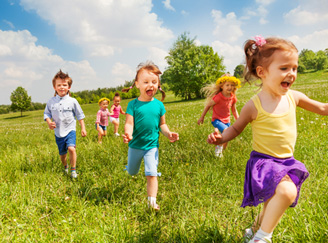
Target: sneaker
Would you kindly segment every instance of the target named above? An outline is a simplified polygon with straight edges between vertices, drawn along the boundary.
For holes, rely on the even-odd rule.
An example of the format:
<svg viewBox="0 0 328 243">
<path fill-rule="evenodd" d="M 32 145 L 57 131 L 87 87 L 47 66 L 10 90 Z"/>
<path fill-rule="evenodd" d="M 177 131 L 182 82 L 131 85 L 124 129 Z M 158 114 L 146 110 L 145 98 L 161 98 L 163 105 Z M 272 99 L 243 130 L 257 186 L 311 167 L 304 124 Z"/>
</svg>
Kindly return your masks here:
<svg viewBox="0 0 328 243">
<path fill-rule="evenodd" d="M 64 174 L 68 174 L 69 173 L 69 169 L 67 168 L 63 170 Z"/>
<path fill-rule="evenodd" d="M 245 233 L 243 237 L 244 239 L 244 243 L 248 243 L 253 237 L 254 236 L 253 232 L 251 228 L 247 228 L 245 231 Z"/>
<path fill-rule="evenodd" d="M 250 240 L 249 243 L 270 243 L 273 241 L 266 239 L 255 240 L 254 238 Z"/>
<path fill-rule="evenodd" d="M 223 152 L 222 154 L 223 150 L 223 146 L 217 145 L 215 148 L 215 156 L 221 158 L 223 157 Z"/>
<path fill-rule="evenodd" d="M 77 175 L 76 171 L 72 171 L 74 172 L 71 172 L 71 178 L 76 179 L 78 177 L 78 173 Z"/>
<path fill-rule="evenodd" d="M 121 135 L 118 133 L 113 134 L 118 137 Z"/>
</svg>

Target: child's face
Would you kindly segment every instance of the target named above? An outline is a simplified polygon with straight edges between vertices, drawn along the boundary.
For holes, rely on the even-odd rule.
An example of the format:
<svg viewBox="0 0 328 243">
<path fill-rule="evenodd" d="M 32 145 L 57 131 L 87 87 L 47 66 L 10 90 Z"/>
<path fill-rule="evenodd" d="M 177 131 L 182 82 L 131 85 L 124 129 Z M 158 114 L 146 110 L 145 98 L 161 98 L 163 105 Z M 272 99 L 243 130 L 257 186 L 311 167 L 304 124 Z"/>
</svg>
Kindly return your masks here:
<svg viewBox="0 0 328 243">
<path fill-rule="evenodd" d="M 270 92 L 277 95 L 282 95 L 286 94 L 289 89 L 292 85 L 296 79 L 297 75 L 298 59 L 298 53 L 294 51 L 286 51 L 278 50 L 273 53 L 272 57 L 272 61 L 268 67 L 266 68 L 261 67 L 257 67 L 258 74 L 261 79 L 263 83 L 263 89 L 267 89 Z"/>
<path fill-rule="evenodd" d="M 138 75 L 138 78 L 136 82 L 135 81 L 136 86 L 140 91 L 139 101 L 151 101 L 156 93 L 158 89 L 159 81 L 159 79 L 157 75 L 153 73 L 146 70 L 141 70 Z"/>
<path fill-rule="evenodd" d="M 66 96 L 67 94 L 70 89 L 70 87 L 67 80 L 61 79 L 56 79 L 54 89 L 59 96 L 62 97 Z"/>
<path fill-rule="evenodd" d="M 100 103 L 100 107 L 105 110 L 106 109 L 107 109 L 109 104 L 107 100 L 105 100 Z"/>
<path fill-rule="evenodd" d="M 114 105 L 117 106 L 119 105 L 121 100 L 120 99 L 119 97 L 115 97 L 113 101 Z"/>
<path fill-rule="evenodd" d="M 235 84 L 232 82 L 225 82 L 222 87 L 222 94 L 225 95 L 229 95 L 233 92 L 235 88 Z"/>
</svg>

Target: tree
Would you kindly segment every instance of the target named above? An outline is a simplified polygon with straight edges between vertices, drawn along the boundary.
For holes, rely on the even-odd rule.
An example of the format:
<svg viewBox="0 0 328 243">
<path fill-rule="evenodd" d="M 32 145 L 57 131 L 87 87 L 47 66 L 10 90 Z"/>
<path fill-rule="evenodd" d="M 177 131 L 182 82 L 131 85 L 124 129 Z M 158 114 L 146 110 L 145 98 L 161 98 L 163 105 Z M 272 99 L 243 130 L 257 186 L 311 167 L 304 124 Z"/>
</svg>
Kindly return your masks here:
<svg viewBox="0 0 328 243">
<path fill-rule="evenodd" d="M 313 50 L 303 49 L 300 54 L 299 57 L 300 60 L 303 64 L 307 70 L 316 69 L 316 54 L 312 51 Z"/>
<path fill-rule="evenodd" d="M 200 46 L 196 46 L 195 39 L 190 39 L 186 33 L 180 35 L 169 52 L 169 56 L 165 57 L 169 66 L 164 72 L 161 78 L 163 83 L 167 83 L 176 96 L 179 96 L 185 99 L 199 98 L 203 95 L 200 91 L 205 84 L 213 82 L 224 73 L 225 68 L 223 64 L 223 58 L 213 51 L 212 47 L 204 45 Z"/>
<path fill-rule="evenodd" d="M 243 64 L 239 64 L 241 65 L 236 66 L 234 70 L 234 76 L 237 78 L 241 78 L 243 75 L 245 67 Z"/>
<path fill-rule="evenodd" d="M 323 70 L 327 68 L 328 64 L 328 57 L 326 55 L 325 51 L 324 51 L 321 50 L 316 53 L 316 70 Z"/>
<path fill-rule="evenodd" d="M 28 110 L 31 105 L 31 97 L 29 96 L 28 95 L 26 90 L 22 87 L 18 87 L 16 90 L 11 93 L 11 97 L 10 98 L 12 103 L 11 106 L 11 110 L 16 111 L 16 110 L 20 110 L 21 111 L 21 115 L 22 117 L 22 112 Z"/>
</svg>

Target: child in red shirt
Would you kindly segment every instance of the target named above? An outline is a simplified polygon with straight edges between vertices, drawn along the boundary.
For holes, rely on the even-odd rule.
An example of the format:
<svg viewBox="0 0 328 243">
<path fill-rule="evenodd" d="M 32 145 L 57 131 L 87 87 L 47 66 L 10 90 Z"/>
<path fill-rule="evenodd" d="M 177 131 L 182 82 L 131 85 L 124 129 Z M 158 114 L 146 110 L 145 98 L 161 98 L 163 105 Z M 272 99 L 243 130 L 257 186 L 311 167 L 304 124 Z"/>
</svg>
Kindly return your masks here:
<svg viewBox="0 0 328 243">
<path fill-rule="evenodd" d="M 237 99 L 235 95 L 236 90 L 240 87 L 240 80 L 234 77 L 229 74 L 224 74 L 217 80 L 215 84 L 211 84 L 203 88 L 207 96 L 207 100 L 205 108 L 201 116 L 198 121 L 198 125 L 203 124 L 204 118 L 209 109 L 211 108 L 213 109 L 212 120 L 212 124 L 216 129 L 217 127 L 222 134 L 230 125 L 230 109 L 235 119 L 237 119 L 239 116 L 236 106 Z M 215 151 L 215 155 L 218 157 L 222 157 L 223 148 L 224 150 L 228 144 L 224 142 L 224 144 L 216 146 Z"/>
</svg>

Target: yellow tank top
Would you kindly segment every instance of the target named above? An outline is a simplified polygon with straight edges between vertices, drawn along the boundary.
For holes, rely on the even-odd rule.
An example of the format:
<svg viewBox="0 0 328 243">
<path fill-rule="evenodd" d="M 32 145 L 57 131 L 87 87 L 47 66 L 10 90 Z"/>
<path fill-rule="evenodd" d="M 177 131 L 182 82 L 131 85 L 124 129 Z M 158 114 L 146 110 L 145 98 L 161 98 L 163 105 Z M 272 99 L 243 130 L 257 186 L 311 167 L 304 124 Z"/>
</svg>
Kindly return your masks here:
<svg viewBox="0 0 328 243">
<path fill-rule="evenodd" d="M 252 129 L 253 135 L 253 150 L 265 154 L 270 155 L 274 157 L 281 158 L 287 158 L 292 156 L 294 151 L 294 147 L 296 142 L 297 133 L 296 120 L 296 105 L 293 97 L 290 91 L 289 93 L 288 91 L 287 96 L 289 104 L 289 111 L 281 114 L 272 114 L 267 112 L 263 109 L 258 95 L 253 96 L 252 99 L 258 112 L 257 118 L 251 122 Z"/>
</svg>

